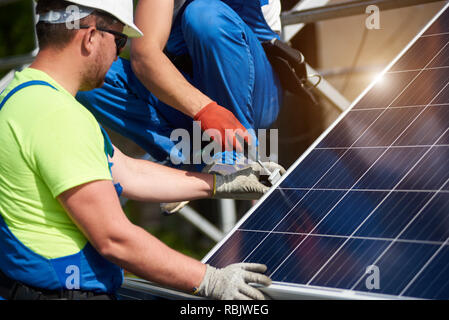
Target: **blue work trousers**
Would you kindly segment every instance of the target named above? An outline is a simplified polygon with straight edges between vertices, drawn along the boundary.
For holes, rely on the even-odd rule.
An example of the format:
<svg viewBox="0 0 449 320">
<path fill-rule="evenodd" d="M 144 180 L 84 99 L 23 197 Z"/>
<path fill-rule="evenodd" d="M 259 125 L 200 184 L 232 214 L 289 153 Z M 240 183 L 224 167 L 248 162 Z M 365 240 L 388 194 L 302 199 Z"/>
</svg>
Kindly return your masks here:
<svg viewBox="0 0 449 320">
<path fill-rule="evenodd" d="M 230 110 L 247 129 L 268 128 L 277 118 L 281 102 L 281 90 L 279 82 L 262 48 L 261 41 L 279 37 L 268 26 L 263 17 L 259 0 L 245 1 L 196 0 L 188 1 L 175 20 L 166 48 L 170 54 L 181 55 L 187 53 L 191 56 L 193 68 L 192 74 L 183 73 L 189 82 L 220 105 Z M 105 82 L 102 87 L 91 91 L 78 93 L 77 99 L 90 110 L 102 124 L 131 139 L 148 152 L 153 160 L 170 165 L 170 153 L 178 141 L 170 141 L 171 132 L 178 127 L 192 132 L 193 123 L 191 118 L 162 102 L 146 89 L 133 72 L 129 61 L 120 58 L 112 66 L 106 76 Z M 181 161 L 185 156 L 180 154 Z"/>
</svg>

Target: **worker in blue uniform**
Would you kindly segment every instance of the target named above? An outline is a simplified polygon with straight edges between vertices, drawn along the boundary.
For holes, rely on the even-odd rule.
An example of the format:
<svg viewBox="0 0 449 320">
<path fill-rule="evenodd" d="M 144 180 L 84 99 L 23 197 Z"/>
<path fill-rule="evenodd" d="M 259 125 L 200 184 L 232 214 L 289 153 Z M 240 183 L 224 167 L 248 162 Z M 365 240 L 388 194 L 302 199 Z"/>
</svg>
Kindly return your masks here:
<svg viewBox="0 0 449 320">
<path fill-rule="evenodd" d="M 89 90 L 101 86 L 107 71 L 122 49 L 128 37 L 139 37 L 143 33 L 133 24 L 133 0 L 70 0 L 39 0 L 36 11 L 40 14 L 37 29 L 40 51 L 31 66 L 15 74 L 15 78 L 0 95 L 0 207 L 0 299 L 114 299 L 123 279 L 123 268 L 145 279 L 188 292 L 215 299 L 264 299 L 263 293 L 248 284 L 270 285 L 270 279 L 262 273 L 267 269 L 263 264 L 235 264 L 219 269 L 191 258 L 171 249 L 141 228 L 131 223 L 122 210 L 118 197 L 120 193 L 130 199 L 146 201 L 171 201 L 188 200 L 210 197 L 237 197 L 259 198 L 268 188 L 258 181 L 263 167 L 254 165 L 226 176 L 215 174 L 188 172 L 128 157 L 113 145 L 92 114 L 73 97 L 80 90 Z"/>
<path fill-rule="evenodd" d="M 78 93 L 77 99 L 91 111 L 101 123 L 136 142 L 156 161 L 170 165 L 189 162 L 191 155 L 176 149 L 177 141 L 171 141 L 170 136 L 174 129 L 182 128 L 192 133 L 193 120 L 200 121 L 202 131 L 210 129 L 218 129 L 222 150 L 213 158 L 233 163 L 244 146 L 232 136 L 226 135 L 225 129 L 244 130 L 249 144 L 257 144 L 256 129 L 270 127 L 279 114 L 282 92 L 279 81 L 268 60 L 261 43 L 279 37 L 281 28 L 280 19 L 280 0 L 187 0 L 181 1 L 139 0 L 136 11 L 136 23 L 146 36 L 132 40 L 130 61 L 120 58 L 111 67 L 102 87 L 91 91 Z M 197 170 L 204 168 L 202 163 Z"/>
</svg>

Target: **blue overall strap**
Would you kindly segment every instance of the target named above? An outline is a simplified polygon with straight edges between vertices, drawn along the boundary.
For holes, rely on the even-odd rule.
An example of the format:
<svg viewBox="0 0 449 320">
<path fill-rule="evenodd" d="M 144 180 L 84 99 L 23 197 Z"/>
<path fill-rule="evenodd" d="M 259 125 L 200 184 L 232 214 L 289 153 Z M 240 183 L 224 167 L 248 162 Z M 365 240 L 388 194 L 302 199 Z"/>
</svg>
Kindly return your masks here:
<svg viewBox="0 0 449 320">
<path fill-rule="evenodd" d="M 112 158 L 114 155 L 114 151 L 111 140 L 110 139 L 107 133 L 104 128 L 100 125 L 100 127 L 102 134 L 104 138 L 105 144 L 104 149 L 105 147 L 105 154 L 109 155 Z"/>
<path fill-rule="evenodd" d="M 105 152 L 111 159 L 114 155 L 114 151 L 111 140 L 107 133 L 105 129 L 100 125 L 101 131 L 103 135 L 104 139 L 105 148 Z M 119 184 L 121 183 L 115 183 L 114 186 L 119 198 L 123 191 L 123 187 Z M 109 159 L 108 161 L 109 169 L 112 177 L 112 173 L 111 168 L 113 166 L 113 162 L 109 162 Z"/>
<path fill-rule="evenodd" d="M 4 105 L 11 97 L 13 95 L 19 91 L 20 90 L 30 86 L 37 85 L 41 85 L 48 86 L 56 90 L 58 89 L 54 87 L 54 86 L 47 82 L 38 80 L 34 80 L 26 82 L 25 82 L 12 89 L 6 96 L 2 101 L 0 104 L 0 111 Z"/>
</svg>

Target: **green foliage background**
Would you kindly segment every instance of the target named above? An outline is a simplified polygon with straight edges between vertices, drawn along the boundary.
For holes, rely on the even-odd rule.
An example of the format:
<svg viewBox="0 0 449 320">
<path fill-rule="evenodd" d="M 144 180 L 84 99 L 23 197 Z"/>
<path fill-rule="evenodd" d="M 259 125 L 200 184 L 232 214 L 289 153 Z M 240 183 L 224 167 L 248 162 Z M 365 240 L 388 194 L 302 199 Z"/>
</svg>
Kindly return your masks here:
<svg viewBox="0 0 449 320">
<path fill-rule="evenodd" d="M 32 11 L 32 4 L 31 0 L 24 0 L 3 5 L 0 5 L 0 58 L 26 54 L 32 51 L 35 45 L 34 38 Z M 0 66 L 0 77 L 10 70 L 2 69 Z"/>
</svg>

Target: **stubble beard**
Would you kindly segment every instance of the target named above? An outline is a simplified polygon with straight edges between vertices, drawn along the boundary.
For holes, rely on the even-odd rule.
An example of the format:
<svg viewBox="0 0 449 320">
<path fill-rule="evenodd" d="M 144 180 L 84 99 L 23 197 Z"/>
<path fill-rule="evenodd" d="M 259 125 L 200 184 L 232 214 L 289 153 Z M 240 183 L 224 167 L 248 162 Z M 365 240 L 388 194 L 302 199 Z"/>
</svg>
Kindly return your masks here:
<svg viewBox="0 0 449 320">
<path fill-rule="evenodd" d="M 87 69 L 83 78 L 84 80 L 80 88 L 80 91 L 89 91 L 101 87 L 104 83 L 107 72 L 112 64 L 106 66 L 105 63 L 107 60 L 105 55 L 100 52 L 96 57 L 91 65 Z"/>
</svg>

